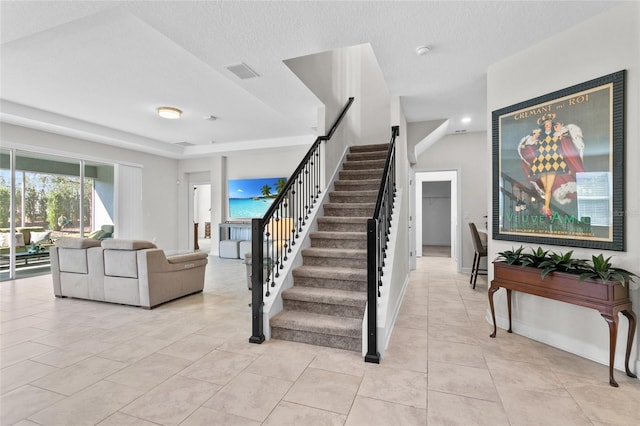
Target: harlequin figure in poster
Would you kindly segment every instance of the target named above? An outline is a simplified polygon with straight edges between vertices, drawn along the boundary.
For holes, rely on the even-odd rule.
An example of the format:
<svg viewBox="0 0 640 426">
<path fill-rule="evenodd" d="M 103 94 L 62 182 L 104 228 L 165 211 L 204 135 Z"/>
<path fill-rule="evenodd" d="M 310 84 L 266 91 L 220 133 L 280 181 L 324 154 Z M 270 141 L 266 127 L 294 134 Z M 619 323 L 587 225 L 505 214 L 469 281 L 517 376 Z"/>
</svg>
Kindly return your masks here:
<svg viewBox="0 0 640 426">
<path fill-rule="evenodd" d="M 584 143 L 581 129 L 573 124 L 564 125 L 561 121 L 555 121 L 556 114 L 551 113 L 544 115 L 537 120 L 539 127 L 520 141 L 518 149 L 521 160 L 521 165 L 525 175 L 539 194 L 543 197 L 544 201 L 541 213 L 550 218 L 552 217 L 551 202 L 552 198 L 556 203 L 561 205 L 570 203 L 577 196 L 576 173 L 584 171 L 583 162 Z"/>
</svg>

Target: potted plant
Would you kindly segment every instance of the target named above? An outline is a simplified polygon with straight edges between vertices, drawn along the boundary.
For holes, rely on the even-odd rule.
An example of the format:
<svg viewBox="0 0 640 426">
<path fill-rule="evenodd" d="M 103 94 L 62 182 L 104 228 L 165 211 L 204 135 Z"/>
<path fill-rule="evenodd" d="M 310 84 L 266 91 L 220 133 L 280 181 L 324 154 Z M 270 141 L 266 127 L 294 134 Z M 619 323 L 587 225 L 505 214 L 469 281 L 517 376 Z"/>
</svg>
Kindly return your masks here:
<svg viewBox="0 0 640 426">
<path fill-rule="evenodd" d="M 523 255 L 521 262 L 523 266 L 539 267 L 540 264 L 548 259 L 548 250 L 545 250 L 540 247 L 536 250 L 531 249 L 531 253 L 527 253 Z"/>
<path fill-rule="evenodd" d="M 597 256 L 592 256 L 592 265 L 586 264 L 585 263 L 583 272 L 580 275 L 580 280 L 582 281 L 586 279 L 599 278 L 604 284 L 608 281 L 617 281 L 623 285 L 634 280 L 637 275 L 629 271 L 622 268 L 613 267 L 610 262 L 611 257 L 604 259 L 604 255 L 600 254 Z"/>
<path fill-rule="evenodd" d="M 494 265 L 497 263 L 505 263 L 509 265 L 531 267 L 541 269 L 541 278 L 543 279 L 551 272 L 557 271 L 573 274 L 578 276 L 578 280 L 582 281 L 593 278 L 598 278 L 604 283 L 610 280 L 619 282 L 623 286 L 635 279 L 637 275 L 623 268 L 614 267 L 610 262 L 611 256 L 605 259 L 603 254 L 593 255 L 590 263 L 586 260 L 573 258 L 573 251 L 562 253 L 550 252 L 539 246 L 536 250 L 532 249 L 530 253 L 524 253 L 525 248 L 521 246 L 517 249 L 507 250 L 498 253 L 498 258 L 494 261 Z"/>
</svg>

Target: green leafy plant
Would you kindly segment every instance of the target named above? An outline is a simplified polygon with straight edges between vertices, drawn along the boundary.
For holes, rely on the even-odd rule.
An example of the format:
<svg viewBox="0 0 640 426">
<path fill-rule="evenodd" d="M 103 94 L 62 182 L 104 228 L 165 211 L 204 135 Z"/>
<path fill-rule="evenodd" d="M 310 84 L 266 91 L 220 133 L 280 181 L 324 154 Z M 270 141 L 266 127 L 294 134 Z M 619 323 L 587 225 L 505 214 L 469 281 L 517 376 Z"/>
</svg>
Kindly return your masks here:
<svg viewBox="0 0 640 426">
<path fill-rule="evenodd" d="M 538 266 L 538 268 L 542 269 L 541 276 L 543 280 L 550 272 L 555 271 L 577 273 L 583 268 L 587 266 L 586 261 L 579 259 L 572 259 L 573 251 L 568 252 L 563 254 L 553 252 L 543 261 Z"/>
<path fill-rule="evenodd" d="M 579 280 L 582 281 L 592 278 L 600 278 L 604 284 L 609 280 L 619 281 L 623 285 L 630 281 L 633 281 L 637 275 L 627 270 L 621 268 L 613 267 L 610 262 L 611 257 L 606 258 L 601 254 L 597 256 L 592 256 L 592 265 L 587 264 L 583 266 L 583 271 L 580 275 Z"/>
<path fill-rule="evenodd" d="M 521 262 L 523 266 L 538 267 L 543 261 L 547 260 L 548 254 L 548 250 L 544 250 L 541 246 L 536 249 L 537 250 L 531 249 L 531 253 L 527 253 L 523 255 Z"/>
<path fill-rule="evenodd" d="M 550 252 L 540 247 L 534 250 L 532 247 L 530 253 L 524 253 L 525 248 L 521 246 L 517 249 L 506 250 L 498 253 L 496 261 L 505 263 L 516 266 L 532 267 L 541 269 L 541 278 L 543 279 L 551 272 L 556 271 L 569 273 L 579 275 L 579 281 L 582 281 L 593 278 L 600 279 L 604 283 L 610 280 L 619 282 L 623 285 L 634 280 L 637 275 L 625 269 L 621 268 L 613 267 L 610 261 L 612 257 L 604 258 L 603 254 L 593 255 L 590 262 L 583 259 L 572 259 L 573 251 L 562 253 Z"/>
<path fill-rule="evenodd" d="M 498 258 L 495 260 L 505 262 L 510 265 L 523 265 L 523 260 L 524 256 L 523 253 L 524 247 L 520 246 L 518 249 L 514 249 L 510 250 L 506 250 L 498 253 Z"/>
</svg>

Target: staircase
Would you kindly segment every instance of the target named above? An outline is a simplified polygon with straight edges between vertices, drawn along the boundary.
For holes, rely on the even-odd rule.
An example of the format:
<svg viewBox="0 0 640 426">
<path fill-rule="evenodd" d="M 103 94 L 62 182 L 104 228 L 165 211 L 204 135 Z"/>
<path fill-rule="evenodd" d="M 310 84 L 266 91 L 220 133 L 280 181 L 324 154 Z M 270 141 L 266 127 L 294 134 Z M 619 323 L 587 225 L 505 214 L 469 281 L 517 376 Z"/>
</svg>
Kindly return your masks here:
<svg viewBox="0 0 640 426">
<path fill-rule="evenodd" d="M 335 191 L 329 193 L 329 202 L 324 204 L 324 216 L 317 219 L 318 231 L 310 233 L 311 247 L 302 251 L 303 264 L 292 271 L 294 286 L 282 293 L 284 309 L 270 320 L 272 338 L 288 340 L 361 352 L 362 346 L 362 324 L 367 298 L 367 240 L 366 229 L 367 219 L 373 215 L 389 144 L 352 146 L 337 180 L 334 184 Z"/>
</svg>

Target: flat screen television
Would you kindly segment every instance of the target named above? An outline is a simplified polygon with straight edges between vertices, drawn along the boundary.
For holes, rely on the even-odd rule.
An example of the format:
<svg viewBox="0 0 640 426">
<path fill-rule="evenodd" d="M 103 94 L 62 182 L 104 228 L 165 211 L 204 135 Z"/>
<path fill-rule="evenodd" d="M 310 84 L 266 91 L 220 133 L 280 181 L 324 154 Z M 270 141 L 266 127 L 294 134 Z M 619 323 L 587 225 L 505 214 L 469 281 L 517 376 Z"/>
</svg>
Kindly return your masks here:
<svg viewBox="0 0 640 426">
<path fill-rule="evenodd" d="M 280 177 L 274 178 L 234 179 L 228 179 L 228 205 L 229 219 L 246 219 L 263 217 L 279 193 L 286 183 L 287 179 Z"/>
</svg>

